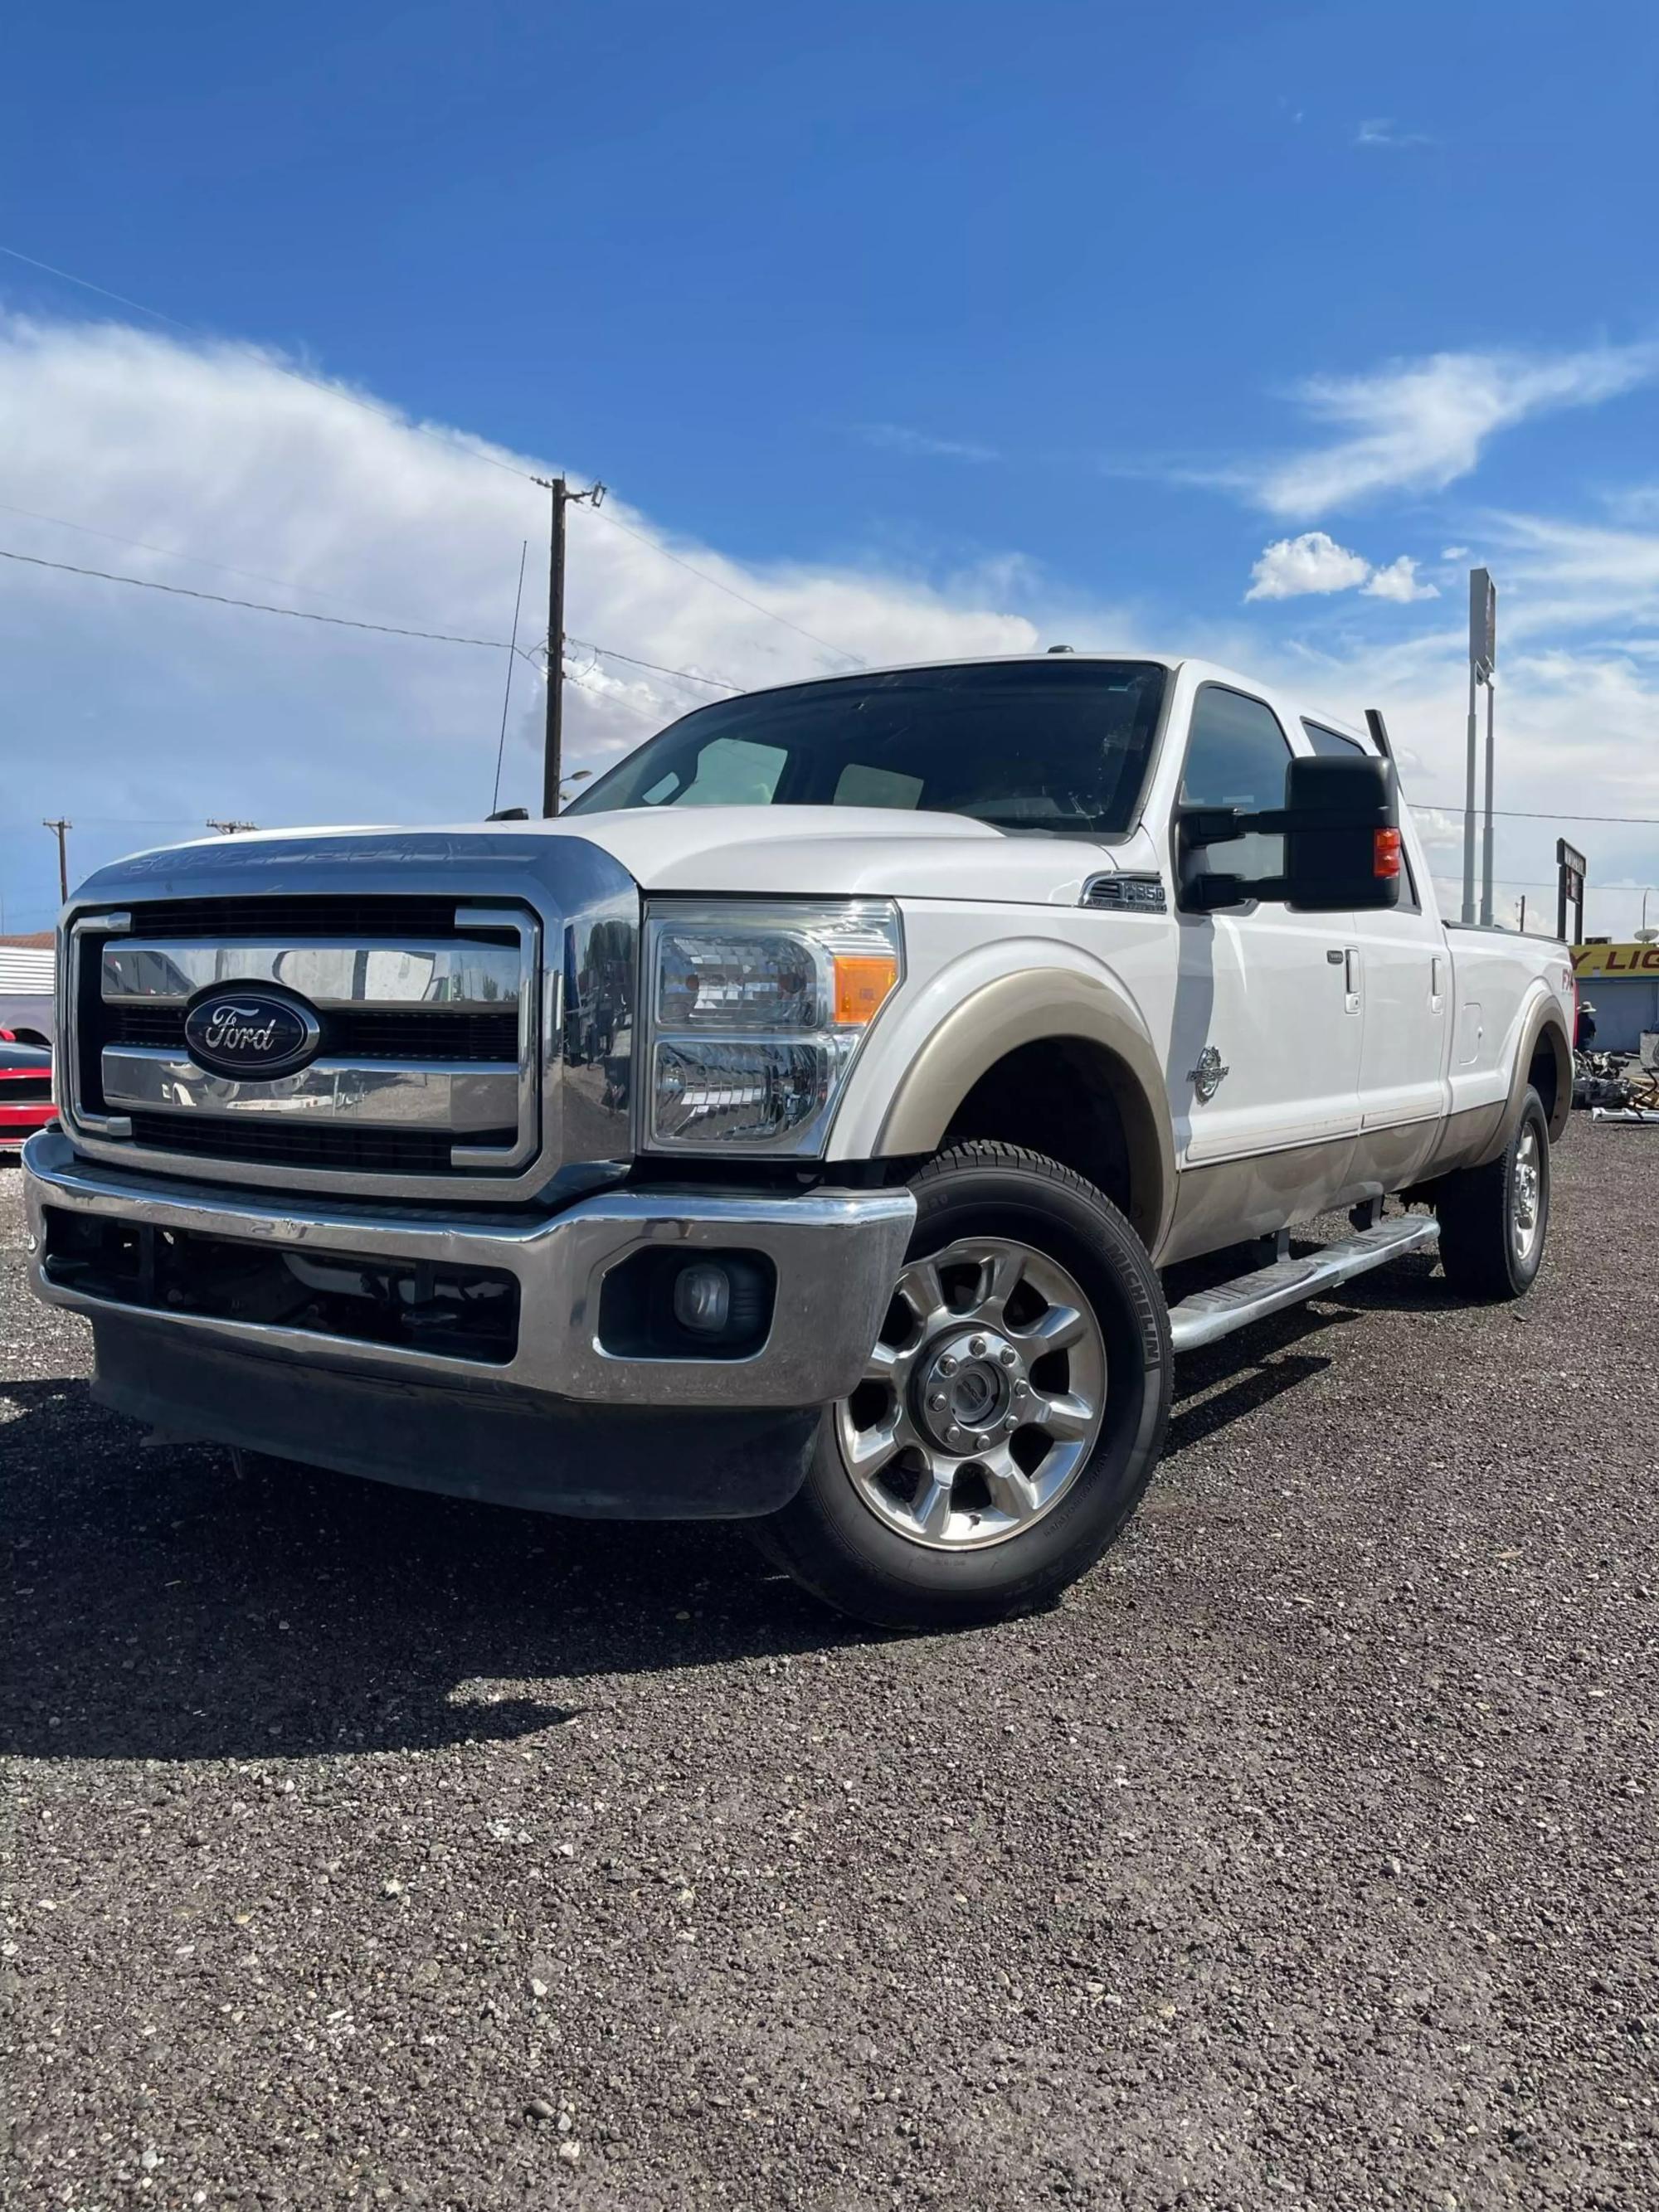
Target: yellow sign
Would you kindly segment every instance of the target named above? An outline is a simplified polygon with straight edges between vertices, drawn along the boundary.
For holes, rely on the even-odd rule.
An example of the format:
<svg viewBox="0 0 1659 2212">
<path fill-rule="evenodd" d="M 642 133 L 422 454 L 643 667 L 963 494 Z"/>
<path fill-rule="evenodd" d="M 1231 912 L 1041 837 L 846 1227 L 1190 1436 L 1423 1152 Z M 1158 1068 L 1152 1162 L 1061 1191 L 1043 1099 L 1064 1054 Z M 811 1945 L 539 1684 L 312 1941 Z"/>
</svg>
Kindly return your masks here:
<svg viewBox="0 0 1659 2212">
<path fill-rule="evenodd" d="M 1581 981 L 1587 977 L 1634 975 L 1659 981 L 1659 942 L 1646 945 L 1638 943 L 1619 944 L 1603 943 L 1572 946 L 1571 957 L 1575 977 Z"/>
</svg>

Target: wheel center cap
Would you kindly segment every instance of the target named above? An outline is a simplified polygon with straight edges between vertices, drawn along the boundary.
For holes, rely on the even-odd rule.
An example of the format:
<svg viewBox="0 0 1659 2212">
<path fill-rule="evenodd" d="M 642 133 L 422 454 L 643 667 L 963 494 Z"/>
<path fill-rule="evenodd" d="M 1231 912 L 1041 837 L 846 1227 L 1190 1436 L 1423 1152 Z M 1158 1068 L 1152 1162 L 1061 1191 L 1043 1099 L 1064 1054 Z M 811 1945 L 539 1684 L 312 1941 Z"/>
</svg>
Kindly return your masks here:
<svg viewBox="0 0 1659 2212">
<path fill-rule="evenodd" d="M 1017 1425 L 1013 1410 L 1017 1397 L 1027 1389 L 1025 1364 L 1016 1346 L 994 1328 L 980 1328 L 958 1330 L 941 1338 L 918 1367 L 915 1383 L 916 1419 L 927 1434 L 950 1450 L 965 1451 L 980 1448 Z"/>
</svg>

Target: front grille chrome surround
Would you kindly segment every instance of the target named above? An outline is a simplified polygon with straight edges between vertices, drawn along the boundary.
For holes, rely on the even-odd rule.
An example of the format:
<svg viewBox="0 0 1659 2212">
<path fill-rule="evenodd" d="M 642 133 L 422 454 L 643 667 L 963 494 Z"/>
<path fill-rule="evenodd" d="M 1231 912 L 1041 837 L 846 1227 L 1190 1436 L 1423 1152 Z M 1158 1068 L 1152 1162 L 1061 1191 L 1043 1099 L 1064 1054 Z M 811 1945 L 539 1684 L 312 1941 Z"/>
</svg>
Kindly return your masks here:
<svg viewBox="0 0 1659 2212">
<path fill-rule="evenodd" d="M 400 902 L 356 902 L 354 935 L 336 927 L 340 902 L 315 921 L 299 901 L 267 922 L 245 902 L 227 903 L 228 915 L 252 934 L 204 937 L 212 902 L 190 902 L 190 932 L 177 937 L 155 926 L 168 915 L 143 907 L 79 917 L 70 930 L 68 961 L 70 1081 L 76 1122 L 151 1158 L 176 1152 L 198 1173 L 204 1158 L 223 1162 L 225 1173 L 258 1167 L 294 1175 L 399 1176 L 408 1165 L 424 1176 L 513 1175 L 542 1149 L 540 921 L 523 907 L 453 902 L 448 935 L 433 931 L 433 901 L 421 902 L 419 931 L 398 931 Z M 183 1046 L 184 1011 L 204 991 L 240 984 L 278 983 L 307 999 L 325 1025 L 324 1053 L 299 1072 L 267 1079 L 225 1078 L 200 1068 Z M 129 1027 L 168 1028 L 177 1021 L 179 1041 L 128 1042 Z M 445 1020 L 456 1024 L 454 1043 L 429 1059 L 422 1049 Z M 370 1049 L 334 1054 L 330 1043 L 367 1030 Z"/>
<path fill-rule="evenodd" d="M 58 1012 L 64 1131 L 81 1154 L 145 1174 L 271 1190 L 495 1206 L 573 1196 L 623 1179 L 633 1156 L 631 1051 L 641 905 L 638 884 L 602 847 L 550 825 L 538 830 L 356 831 L 233 840 L 134 856 L 93 876 L 71 901 L 60 936 Z M 236 984 L 288 990 L 313 1008 L 322 1036 L 315 1058 L 286 1077 L 214 1076 L 194 1062 L 183 1044 L 185 1012 L 204 994 Z"/>
</svg>

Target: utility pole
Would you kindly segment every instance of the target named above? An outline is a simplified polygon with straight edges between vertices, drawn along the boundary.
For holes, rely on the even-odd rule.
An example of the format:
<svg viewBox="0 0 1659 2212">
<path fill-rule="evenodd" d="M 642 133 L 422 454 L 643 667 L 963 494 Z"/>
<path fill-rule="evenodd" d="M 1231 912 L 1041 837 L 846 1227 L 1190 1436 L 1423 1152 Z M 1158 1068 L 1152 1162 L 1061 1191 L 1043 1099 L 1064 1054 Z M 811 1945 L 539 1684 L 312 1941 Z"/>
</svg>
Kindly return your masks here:
<svg viewBox="0 0 1659 2212">
<path fill-rule="evenodd" d="M 548 818 L 559 813 L 562 773 L 562 702 L 566 545 L 565 509 L 568 504 L 591 501 L 596 509 L 602 502 L 606 487 L 597 483 L 584 492 L 572 492 L 562 475 L 550 479 L 533 479 L 552 495 L 550 556 L 548 659 L 542 814 Z"/>
<path fill-rule="evenodd" d="M 260 826 L 252 821 L 208 819 L 204 825 L 210 830 L 223 835 L 231 835 L 256 830 Z"/>
<path fill-rule="evenodd" d="M 42 825 L 56 835 L 58 842 L 60 889 L 60 903 L 67 903 L 68 881 L 66 845 L 66 833 L 75 826 L 72 822 L 62 817 L 44 821 Z"/>
</svg>

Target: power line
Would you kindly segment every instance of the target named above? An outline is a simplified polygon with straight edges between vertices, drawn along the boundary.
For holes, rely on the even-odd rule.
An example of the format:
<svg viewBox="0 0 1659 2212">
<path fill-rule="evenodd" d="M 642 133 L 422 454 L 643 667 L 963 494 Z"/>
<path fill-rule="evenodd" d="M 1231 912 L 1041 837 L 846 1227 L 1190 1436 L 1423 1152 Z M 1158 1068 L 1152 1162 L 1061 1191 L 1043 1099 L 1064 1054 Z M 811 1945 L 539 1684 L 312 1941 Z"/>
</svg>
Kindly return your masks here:
<svg viewBox="0 0 1659 2212">
<path fill-rule="evenodd" d="M 499 458 L 465 435 L 436 424 L 420 422 L 365 398 L 337 382 L 308 374 L 263 351 L 260 357 L 276 373 L 354 405 L 399 428 L 411 430 L 530 483 L 544 483 L 531 471 Z M 756 611 L 859 667 L 866 665 L 860 657 L 812 632 L 699 567 L 622 520 L 611 511 L 603 510 L 603 520 L 660 556 Z M 200 325 L 193 325 L 2 243 L 0 252 L 22 264 L 196 337 L 215 343 L 218 335 Z"/>
<path fill-rule="evenodd" d="M 138 540 L 69 519 L 27 509 L 0 501 L 0 511 L 84 534 L 185 563 L 207 568 L 221 573 L 261 581 L 307 596 L 326 599 L 331 597 L 290 580 L 258 572 L 145 541 Z"/>
<path fill-rule="evenodd" d="M 88 579 L 110 581 L 239 610 L 258 611 L 380 634 L 507 652 L 533 663 L 535 654 L 511 641 L 490 640 L 326 615 L 313 611 L 283 607 L 77 565 L 0 548 L 0 557 Z M 743 688 L 727 681 L 652 662 L 592 641 L 567 637 L 567 641 L 602 657 L 738 694 Z M 545 642 L 537 650 L 545 654 Z"/>
<path fill-rule="evenodd" d="M 367 398 L 337 382 L 310 374 L 258 349 L 266 365 L 277 373 L 361 408 L 398 428 L 419 433 L 530 483 L 536 481 L 531 471 L 488 453 L 462 434 L 448 431 L 441 426 L 416 421 Z M 218 335 L 203 325 L 191 324 L 1 243 L 0 253 L 198 338 L 216 342 Z"/>
<path fill-rule="evenodd" d="M 1563 809 L 1533 811 L 1492 809 L 1493 815 L 1501 818 L 1550 821 L 1589 822 L 1620 826 L 1659 826 L 1659 816 L 1650 817 L 1579 813 Z M 1419 799 L 1413 802 L 1440 811 L 1463 812 L 1464 800 Z"/>
<path fill-rule="evenodd" d="M 526 538 L 521 544 L 521 556 L 518 576 L 505 686 L 492 799 L 492 813 L 500 805 L 500 789 L 519 624 L 528 543 Z"/>
<path fill-rule="evenodd" d="M 488 640 L 325 615 L 313 611 L 282 607 L 112 572 L 105 572 L 0 548 L 0 557 L 45 568 L 240 609 L 258 611 L 354 629 L 459 645 L 508 651 L 516 650 L 505 641 Z"/>
<path fill-rule="evenodd" d="M 587 680 L 592 670 L 572 670 L 568 672 L 569 679 L 592 696 L 648 721 L 656 728 L 662 727 L 660 718 L 637 702 L 615 693 L 593 685 Z"/>
<path fill-rule="evenodd" d="M 599 518 L 677 566 L 757 612 L 859 667 L 866 665 L 860 657 L 811 631 L 669 550 L 659 542 L 633 528 L 608 509 L 599 509 Z"/>
<path fill-rule="evenodd" d="M 579 646 L 606 659 L 615 659 L 629 665 L 735 694 L 741 694 L 744 687 L 730 681 L 659 664 L 577 638 L 567 632 L 565 642 Z"/>
</svg>

